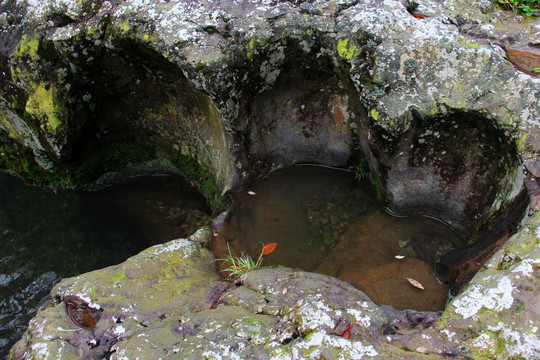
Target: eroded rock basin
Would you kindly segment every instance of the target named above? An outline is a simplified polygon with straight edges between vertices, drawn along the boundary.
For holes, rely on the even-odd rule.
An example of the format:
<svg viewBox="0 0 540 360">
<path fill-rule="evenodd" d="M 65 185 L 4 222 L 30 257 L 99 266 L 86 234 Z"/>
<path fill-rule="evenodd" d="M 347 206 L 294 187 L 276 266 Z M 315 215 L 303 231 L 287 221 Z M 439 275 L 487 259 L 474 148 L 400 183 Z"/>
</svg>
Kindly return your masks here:
<svg viewBox="0 0 540 360">
<path fill-rule="evenodd" d="M 221 230 L 213 240 L 213 249 L 217 258 L 227 258 L 229 247 L 233 256 L 238 257 L 244 252 L 256 260 L 263 244 L 277 243 L 277 248 L 272 254 L 264 258 L 263 266 L 285 266 L 334 276 L 355 285 L 367 294 L 378 305 L 386 304 L 398 309 L 407 309 L 436 311 L 443 310 L 446 304 L 448 291 L 444 281 L 435 271 L 436 262 L 452 248 L 463 246 L 465 242 L 452 228 L 437 220 L 423 216 L 397 217 L 391 215 L 379 204 L 368 180 L 358 180 L 352 172 L 340 169 L 310 165 L 297 165 L 273 172 L 266 178 L 235 194 L 232 209 Z M 407 278 L 419 281 L 425 290 L 412 286 Z M 220 262 L 218 268 L 225 269 L 231 265 L 227 262 Z"/>
<path fill-rule="evenodd" d="M 330 276 L 286 268 L 268 268 L 248 272 L 233 283 L 222 281 L 217 273 L 213 253 L 204 247 L 212 237 L 211 228 L 202 228 L 188 239 L 180 239 L 152 247 L 118 265 L 64 280 L 51 291 L 54 301 L 45 306 L 31 322 L 23 338 L 12 350 L 12 359 L 40 358 L 76 359 L 85 358 L 134 359 L 138 358 L 229 359 L 303 359 L 324 357 L 334 359 L 416 359 L 426 356 L 433 359 L 456 358 L 486 359 L 506 356 L 521 359 L 538 358 L 538 291 L 532 287 L 538 277 L 539 241 L 538 214 L 527 219 L 520 233 L 509 240 L 501 252 L 488 261 L 471 282 L 467 289 L 451 301 L 441 316 L 432 312 L 396 311 L 375 305 L 366 294 L 350 284 Z M 78 296 L 100 313 L 99 320 L 91 331 L 78 327 L 69 319 L 63 300 Z M 349 339 L 341 336 L 350 324 L 351 330 Z"/>
</svg>

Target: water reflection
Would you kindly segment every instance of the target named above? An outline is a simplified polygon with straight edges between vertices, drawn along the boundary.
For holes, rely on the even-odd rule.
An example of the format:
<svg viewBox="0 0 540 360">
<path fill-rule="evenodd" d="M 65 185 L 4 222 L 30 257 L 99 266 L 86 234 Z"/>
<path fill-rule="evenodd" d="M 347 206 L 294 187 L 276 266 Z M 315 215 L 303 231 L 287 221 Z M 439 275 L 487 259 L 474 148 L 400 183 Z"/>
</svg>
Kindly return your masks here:
<svg viewBox="0 0 540 360">
<path fill-rule="evenodd" d="M 222 229 L 212 243 L 217 258 L 226 258 L 228 243 L 234 256 L 239 256 L 243 251 L 256 259 L 261 250 L 262 243 L 278 243 L 275 252 L 265 258 L 263 265 L 282 265 L 332 275 L 354 284 L 369 295 L 376 304 L 388 304 L 398 309 L 430 310 L 434 311 L 443 309 L 447 298 L 447 289 L 434 270 L 434 265 L 447 251 L 462 244 L 462 239 L 450 228 L 437 220 L 419 216 L 406 218 L 391 216 L 379 205 L 367 180 L 358 182 L 350 172 L 331 168 L 304 165 L 290 167 L 273 172 L 265 179 L 245 190 L 235 193 L 232 209 Z M 412 278 L 423 284 L 425 290 L 418 290 L 406 278 Z"/>
</svg>

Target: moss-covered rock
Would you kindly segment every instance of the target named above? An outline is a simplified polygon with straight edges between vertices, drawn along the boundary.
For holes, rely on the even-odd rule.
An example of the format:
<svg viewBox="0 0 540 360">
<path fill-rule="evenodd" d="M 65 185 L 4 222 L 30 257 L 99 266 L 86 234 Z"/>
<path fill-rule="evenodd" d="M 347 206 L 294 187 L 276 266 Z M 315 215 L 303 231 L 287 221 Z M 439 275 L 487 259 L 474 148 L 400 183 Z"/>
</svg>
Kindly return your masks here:
<svg viewBox="0 0 540 360">
<path fill-rule="evenodd" d="M 101 358 L 111 351 L 111 346 L 122 340 L 138 334 L 142 330 L 159 325 L 166 319 L 172 317 L 176 318 L 186 312 L 198 311 L 212 306 L 212 294 L 220 284 L 211 252 L 201 247 L 200 243 L 208 241 L 209 229 L 203 228 L 189 239 L 179 239 L 152 247 L 118 265 L 62 280 L 52 291 L 53 302 L 31 323 L 23 338 L 16 347 L 14 358 L 28 358 L 45 359 L 55 357 L 58 351 L 73 352 L 69 350 L 58 350 L 68 347 L 84 358 Z M 91 330 L 82 329 L 72 322 L 68 316 L 64 299 L 69 296 L 76 296 L 98 311 L 99 317 L 95 328 Z M 51 335 L 56 331 L 60 331 L 59 336 Z"/>
</svg>

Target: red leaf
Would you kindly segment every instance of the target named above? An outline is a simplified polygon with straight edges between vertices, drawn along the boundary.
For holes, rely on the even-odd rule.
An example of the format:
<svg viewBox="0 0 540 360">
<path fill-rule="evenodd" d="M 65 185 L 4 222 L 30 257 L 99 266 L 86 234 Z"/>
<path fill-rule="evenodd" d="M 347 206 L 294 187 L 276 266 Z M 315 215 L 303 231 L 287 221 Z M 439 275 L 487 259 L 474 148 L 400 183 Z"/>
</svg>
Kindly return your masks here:
<svg viewBox="0 0 540 360">
<path fill-rule="evenodd" d="M 425 17 L 424 15 L 420 14 L 414 14 L 413 16 L 416 18 L 420 19 L 424 19 Z"/>
<path fill-rule="evenodd" d="M 349 339 L 350 337 L 352 326 L 352 322 L 350 323 L 349 324 L 345 330 L 341 335 L 341 337 L 346 338 L 344 339 Z"/>
<path fill-rule="evenodd" d="M 263 247 L 263 255 L 267 255 L 273 252 L 275 249 L 277 245 L 277 243 L 269 243 Z"/>
</svg>

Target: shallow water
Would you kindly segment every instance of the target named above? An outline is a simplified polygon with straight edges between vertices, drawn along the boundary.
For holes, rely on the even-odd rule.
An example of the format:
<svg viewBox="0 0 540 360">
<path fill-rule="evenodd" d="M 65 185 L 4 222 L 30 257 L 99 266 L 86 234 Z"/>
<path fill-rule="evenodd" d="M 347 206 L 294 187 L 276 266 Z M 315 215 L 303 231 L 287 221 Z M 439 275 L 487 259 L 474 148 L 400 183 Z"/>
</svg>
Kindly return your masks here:
<svg viewBox="0 0 540 360">
<path fill-rule="evenodd" d="M 297 165 L 273 172 L 268 177 L 233 195 L 234 200 L 232 208 L 222 228 L 214 239 L 213 248 L 217 258 L 226 258 L 228 243 L 234 256 L 239 256 L 243 252 L 257 259 L 264 244 L 276 242 L 278 246 L 274 252 L 264 257 L 263 266 L 280 265 L 331 275 L 352 283 L 368 294 L 376 304 L 389 304 L 397 309 L 408 309 L 436 311 L 444 309 L 447 298 L 447 288 L 434 270 L 434 263 L 451 248 L 463 245 L 463 241 L 453 229 L 439 221 L 424 216 L 404 217 L 392 216 L 379 205 L 367 180 L 357 181 L 351 172 L 331 168 L 307 165 Z M 421 290 L 411 284 L 406 278 L 417 280 L 425 289 Z M 220 264 L 224 270 L 228 264 Z"/>
<path fill-rule="evenodd" d="M 39 189 L 27 186 L 19 179 L 0 172 L 0 358 L 6 355 L 8 350 L 24 331 L 30 318 L 34 316 L 38 306 L 43 302 L 52 288 L 60 279 L 122 262 L 129 257 L 152 245 L 187 236 L 209 219 L 209 211 L 203 199 L 192 191 L 182 178 L 168 176 L 152 176 L 132 178 L 121 183 L 96 192 L 54 192 L 48 189 Z"/>
</svg>

